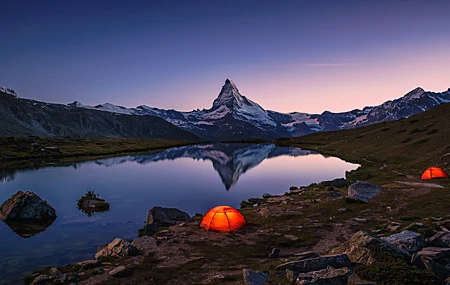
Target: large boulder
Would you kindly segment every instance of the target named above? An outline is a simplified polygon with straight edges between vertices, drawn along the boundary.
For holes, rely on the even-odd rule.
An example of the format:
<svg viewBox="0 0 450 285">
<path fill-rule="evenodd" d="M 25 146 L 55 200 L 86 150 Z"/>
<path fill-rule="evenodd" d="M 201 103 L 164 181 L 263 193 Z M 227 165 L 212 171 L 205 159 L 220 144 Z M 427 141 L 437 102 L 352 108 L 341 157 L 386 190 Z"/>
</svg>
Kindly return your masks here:
<svg viewBox="0 0 450 285">
<path fill-rule="evenodd" d="M 142 236 L 132 241 L 131 245 L 138 249 L 140 253 L 141 253 L 145 256 L 147 256 L 151 253 L 155 251 L 158 245 L 158 242 L 153 238 L 149 236 Z"/>
<path fill-rule="evenodd" d="M 419 268 L 426 269 L 432 273 L 436 275 L 443 280 L 450 276 L 450 271 L 449 267 L 450 263 L 450 248 L 428 247 L 424 248 L 415 255 L 413 259 L 413 263 L 417 265 Z"/>
<path fill-rule="evenodd" d="M 361 181 L 358 180 L 356 183 L 352 184 L 348 187 L 348 198 L 361 201 L 366 203 L 374 196 L 382 190 L 383 189 L 379 186 L 375 185 L 365 182 Z"/>
<path fill-rule="evenodd" d="M 425 240 L 424 236 L 418 233 L 412 231 L 406 230 L 405 230 L 401 232 L 400 233 L 391 235 L 386 237 L 382 237 L 382 239 L 396 246 L 409 252 L 409 253 L 413 253 L 419 251 L 424 247 L 425 247 Z"/>
<path fill-rule="evenodd" d="M 7 221 L 28 221 L 32 220 L 35 221 L 54 220 L 56 217 L 56 213 L 55 209 L 44 200 L 34 193 L 27 191 L 26 192 L 18 191 L 3 203 L 0 207 L 0 219 Z"/>
<path fill-rule="evenodd" d="M 335 254 L 337 255 L 332 255 L 317 257 L 302 259 L 289 262 L 279 265 L 274 269 L 279 270 L 291 270 L 295 272 L 299 272 L 302 273 L 320 270 L 325 269 L 329 266 L 336 268 L 348 267 L 351 266 L 351 262 L 346 254 Z"/>
<path fill-rule="evenodd" d="M 322 270 L 305 273 L 300 273 L 297 278 L 296 283 L 298 285 L 347 285 L 349 275 L 351 274 L 349 268 L 345 267 L 337 269 L 330 266 Z"/>
<path fill-rule="evenodd" d="M 162 226 L 171 226 L 182 222 L 186 222 L 190 220 L 190 215 L 185 212 L 175 208 L 154 207 L 148 212 L 148 216 L 145 224 L 152 224 L 157 223 Z"/>
<path fill-rule="evenodd" d="M 450 247 L 450 232 L 446 232 L 442 231 L 440 232 L 438 232 L 434 235 L 426 240 L 428 246 L 437 247 Z"/>
<path fill-rule="evenodd" d="M 102 257 L 112 257 L 131 256 L 136 255 L 138 251 L 132 244 L 126 241 L 119 238 L 115 238 L 111 243 L 107 244 L 104 245 L 100 247 L 95 255 L 95 258 L 98 259 Z"/>
<path fill-rule="evenodd" d="M 249 270 L 250 269 L 243 269 L 243 273 L 244 281 L 246 285 L 261 285 L 266 283 L 270 278 L 271 277 L 267 274 L 262 272 Z"/>
<path fill-rule="evenodd" d="M 376 252 L 381 251 L 388 252 L 392 254 L 397 255 L 403 258 L 409 262 L 411 259 L 411 255 L 406 251 L 397 247 L 392 244 L 377 237 L 373 236 L 366 232 L 360 231 L 352 236 L 348 241 L 331 250 L 331 253 L 336 253 L 347 254 L 349 259 L 353 262 L 363 264 L 373 264 L 376 260 Z"/>
</svg>

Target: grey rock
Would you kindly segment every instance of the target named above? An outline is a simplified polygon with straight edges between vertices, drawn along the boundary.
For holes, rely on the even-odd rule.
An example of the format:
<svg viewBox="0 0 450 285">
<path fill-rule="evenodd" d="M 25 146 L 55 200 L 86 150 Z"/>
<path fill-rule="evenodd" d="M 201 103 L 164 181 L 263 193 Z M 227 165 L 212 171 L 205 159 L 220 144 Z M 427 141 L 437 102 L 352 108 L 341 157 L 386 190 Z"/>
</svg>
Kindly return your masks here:
<svg viewBox="0 0 450 285">
<path fill-rule="evenodd" d="M 55 209 L 37 195 L 34 193 L 27 191 L 26 192 L 18 191 L 3 203 L 0 207 L 0 219 L 7 221 L 9 220 L 11 221 L 32 220 L 36 221 L 49 220 L 54 220 L 56 217 L 56 213 Z"/>
<path fill-rule="evenodd" d="M 109 275 L 114 276 L 116 277 L 121 275 L 125 273 L 126 269 L 126 267 L 124 266 L 119 266 L 115 268 L 109 272 Z"/>
<path fill-rule="evenodd" d="M 299 285 L 347 285 L 348 278 L 350 274 L 349 268 L 345 267 L 336 269 L 330 266 L 325 269 L 306 273 L 301 273 L 298 275 L 296 284 Z"/>
<path fill-rule="evenodd" d="M 273 248 L 271 253 L 269 254 L 269 258 L 275 258 L 279 257 L 280 249 L 278 248 Z"/>
<path fill-rule="evenodd" d="M 387 237 L 380 238 L 394 245 L 411 253 L 419 251 L 424 247 L 425 247 L 425 240 L 424 236 L 418 233 L 412 231 L 406 230 L 405 230 L 401 232 L 400 233 L 391 235 Z"/>
<path fill-rule="evenodd" d="M 250 269 L 243 269 L 243 273 L 244 281 L 246 285 L 261 285 L 266 283 L 270 278 L 271 277 L 267 274 L 262 272 L 249 270 Z"/>
<path fill-rule="evenodd" d="M 450 248 L 426 247 L 428 248 L 424 248 L 415 255 L 412 261 L 416 265 L 420 268 L 425 269 L 438 276 L 440 279 L 445 280 L 450 274 L 450 270 L 446 267 L 450 262 Z"/>
<path fill-rule="evenodd" d="M 49 275 L 55 276 L 57 277 L 61 275 L 61 272 L 56 268 L 51 268 L 49 272 L 51 274 Z"/>
<path fill-rule="evenodd" d="M 294 271 L 303 273 L 325 269 L 329 266 L 336 268 L 348 267 L 351 266 L 351 262 L 346 254 L 338 254 L 334 255 L 331 255 L 319 257 L 309 258 L 298 260 L 293 261 L 282 264 L 274 268 L 277 270 L 284 270 L 289 269 Z"/>
<path fill-rule="evenodd" d="M 354 218 L 354 221 L 366 223 L 364 222 L 367 222 L 367 219 L 361 218 Z"/>
<path fill-rule="evenodd" d="M 147 216 L 146 224 L 158 223 L 162 226 L 169 226 L 174 225 L 180 222 L 186 222 L 190 220 L 190 215 L 185 212 L 175 208 L 153 207 L 148 213 L 148 218 Z"/>
<path fill-rule="evenodd" d="M 55 282 L 57 284 L 64 284 L 68 282 L 75 282 L 79 281 L 79 277 L 78 274 L 74 273 L 65 273 L 67 274 L 63 274 L 58 277 L 57 278 Z"/>
<path fill-rule="evenodd" d="M 130 256 L 136 255 L 138 251 L 137 250 L 134 246 L 130 243 L 119 238 L 115 238 L 111 243 L 104 245 L 100 247 L 95 255 L 95 258 L 98 259 L 101 257 L 105 257 L 109 256 L 113 257 Z"/>
<path fill-rule="evenodd" d="M 46 285 L 54 280 L 55 280 L 55 276 L 44 275 L 40 275 L 36 277 L 31 284 L 34 285 Z"/>
<path fill-rule="evenodd" d="M 144 256 L 148 256 L 150 253 L 155 251 L 158 245 L 158 242 L 153 238 L 149 236 L 142 236 L 132 241 L 132 245 L 139 250 L 139 252 L 143 254 Z"/>
<path fill-rule="evenodd" d="M 101 262 L 97 260 L 84 260 L 86 261 L 79 262 L 76 264 L 80 266 L 80 270 L 85 270 L 92 269 L 98 267 L 102 265 L 102 262 Z"/>
<path fill-rule="evenodd" d="M 320 256 L 320 253 L 311 251 L 307 251 L 309 252 L 304 252 L 296 254 L 295 255 L 297 258 L 297 260 L 301 260 L 311 258 L 315 258 Z"/>
<path fill-rule="evenodd" d="M 390 243 L 372 235 L 366 232 L 360 231 L 352 236 L 348 241 L 344 243 L 339 245 L 331 250 L 331 253 L 336 253 L 347 254 L 349 259 L 353 262 L 357 263 L 366 264 L 371 264 L 377 261 L 374 254 L 376 250 L 379 250 L 402 256 L 408 263 L 411 259 L 411 255 L 406 251 L 397 247 Z"/>
<path fill-rule="evenodd" d="M 435 235 L 431 237 L 426 240 L 428 246 L 435 247 L 450 247 L 450 232 L 446 232 L 442 231 L 441 232 L 437 232 Z"/>
<path fill-rule="evenodd" d="M 352 199 L 358 200 L 366 203 L 374 196 L 382 190 L 383 189 L 379 186 L 375 185 L 365 182 L 361 181 L 357 181 L 357 182 L 353 184 L 348 187 L 348 197 Z"/>
</svg>

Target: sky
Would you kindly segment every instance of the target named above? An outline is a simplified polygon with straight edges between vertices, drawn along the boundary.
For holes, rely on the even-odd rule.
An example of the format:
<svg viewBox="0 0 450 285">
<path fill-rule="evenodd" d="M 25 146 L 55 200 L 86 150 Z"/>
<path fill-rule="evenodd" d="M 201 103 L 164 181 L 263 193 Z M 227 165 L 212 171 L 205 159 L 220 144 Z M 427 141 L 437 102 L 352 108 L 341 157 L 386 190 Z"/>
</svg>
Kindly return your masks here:
<svg viewBox="0 0 450 285">
<path fill-rule="evenodd" d="M 0 0 L 2 15 L 0 19 L 0 37 L 2 41 L 0 49 L 0 86 L 14 88 L 20 97 L 55 103 L 69 103 L 77 100 L 84 104 L 94 105 L 107 102 L 128 107 L 142 105 L 183 111 L 210 108 L 226 78 L 233 79 L 242 94 L 269 110 L 320 113 L 326 110 L 337 112 L 374 105 L 400 97 L 418 86 L 430 91 L 441 92 L 450 88 L 450 23 L 448 19 L 450 1 L 382 0 L 327 1 L 323 0 L 307 1 L 265 1 L 158 0 L 146 1 L 87 0 L 49 1 Z"/>
</svg>

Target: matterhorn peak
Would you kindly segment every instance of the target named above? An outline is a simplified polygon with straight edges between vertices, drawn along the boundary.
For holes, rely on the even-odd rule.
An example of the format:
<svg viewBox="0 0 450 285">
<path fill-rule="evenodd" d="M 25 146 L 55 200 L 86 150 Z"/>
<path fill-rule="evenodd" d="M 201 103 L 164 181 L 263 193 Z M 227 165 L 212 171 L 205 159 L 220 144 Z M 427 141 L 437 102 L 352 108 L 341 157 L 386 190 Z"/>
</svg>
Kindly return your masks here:
<svg viewBox="0 0 450 285">
<path fill-rule="evenodd" d="M 230 109 L 237 102 L 241 102 L 244 100 L 242 95 L 240 94 L 238 89 L 235 83 L 231 80 L 227 78 L 225 81 L 225 83 L 222 87 L 221 91 L 218 96 L 214 101 L 213 104 L 213 108 L 218 106 L 225 105 L 229 107 Z"/>
</svg>

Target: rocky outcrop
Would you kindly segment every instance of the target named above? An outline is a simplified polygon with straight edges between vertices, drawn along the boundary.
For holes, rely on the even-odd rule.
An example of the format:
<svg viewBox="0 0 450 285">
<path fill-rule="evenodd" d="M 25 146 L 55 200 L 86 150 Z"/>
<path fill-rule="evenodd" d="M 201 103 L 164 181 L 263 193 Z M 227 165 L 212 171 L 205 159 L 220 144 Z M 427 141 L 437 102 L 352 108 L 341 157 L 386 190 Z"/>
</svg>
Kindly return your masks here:
<svg viewBox="0 0 450 285">
<path fill-rule="evenodd" d="M 102 257 L 112 257 L 131 256 L 136 255 L 138 251 L 137 250 L 134 246 L 130 243 L 119 238 L 115 238 L 111 243 L 104 245 L 100 247 L 95 255 L 95 258 L 98 259 Z"/>
<path fill-rule="evenodd" d="M 279 265 L 274 269 L 279 270 L 286 270 L 288 269 L 297 272 L 302 273 L 320 270 L 325 269 L 329 266 L 336 268 L 348 267 L 351 266 L 351 262 L 346 254 L 337 254 L 335 255 L 331 255 L 319 257 L 309 258 L 297 260 L 289 262 Z"/>
<path fill-rule="evenodd" d="M 355 234 L 346 242 L 331 250 L 332 253 L 336 253 L 347 254 L 349 259 L 353 262 L 357 263 L 366 264 L 371 264 L 376 261 L 375 254 L 377 250 L 388 252 L 395 255 L 399 255 L 409 262 L 411 259 L 411 255 L 404 250 L 397 247 L 392 244 L 377 237 L 373 236 L 366 232 L 360 231 Z"/>
<path fill-rule="evenodd" d="M 118 277 L 124 275 L 126 271 L 126 267 L 124 266 L 119 266 L 113 269 L 109 272 L 109 275 L 116 277 Z"/>
<path fill-rule="evenodd" d="M 435 247 L 450 247 L 450 232 L 446 232 L 442 231 L 441 232 L 437 232 L 435 235 L 431 237 L 426 240 L 428 246 Z"/>
<path fill-rule="evenodd" d="M 366 203 L 374 196 L 382 190 L 383 189 L 379 186 L 375 185 L 365 182 L 361 181 L 358 180 L 357 182 L 353 184 L 348 187 L 348 198 L 361 201 Z"/>
<path fill-rule="evenodd" d="M 54 220 L 56 217 L 56 212 L 54 208 L 34 193 L 27 191 L 25 192 L 19 191 L 5 201 L 0 207 L 0 219 L 7 221 L 28 221 L 32 220 L 35 221 Z"/>
<path fill-rule="evenodd" d="M 133 246 L 142 254 L 147 257 L 150 253 L 155 251 L 158 245 L 158 242 L 153 238 L 149 236 L 143 236 L 134 240 L 131 244 Z"/>
<path fill-rule="evenodd" d="M 47 285 L 66 284 L 76 282 L 79 280 L 79 276 L 77 274 L 73 273 L 69 273 L 63 274 L 58 271 L 60 270 L 56 270 L 54 275 L 47 275 L 43 274 L 36 277 L 31 284 L 32 285 Z"/>
<path fill-rule="evenodd" d="M 425 269 L 438 276 L 440 279 L 445 280 L 450 274 L 450 248 L 426 247 L 428 248 L 424 248 L 415 255 L 412 262 L 420 268 Z"/>
<path fill-rule="evenodd" d="M 336 269 L 330 266 L 325 269 L 317 271 L 314 271 L 306 273 L 301 273 L 297 276 L 296 281 L 296 285 L 347 285 L 348 278 L 350 274 L 350 269 L 345 267 L 343 268 Z"/>
<path fill-rule="evenodd" d="M 179 223 L 186 222 L 190 220 L 190 216 L 185 212 L 175 208 L 154 207 L 149 210 L 146 222 L 146 226 L 144 228 L 144 233 L 152 233 L 160 227 L 165 226 L 171 226 Z"/>
<path fill-rule="evenodd" d="M 246 285 L 260 285 L 264 284 L 269 280 L 270 276 L 267 274 L 262 272 L 249 270 L 250 269 L 243 269 L 243 273 L 244 281 Z"/>
<path fill-rule="evenodd" d="M 425 237 L 420 234 L 412 231 L 406 230 L 405 230 L 401 232 L 400 233 L 380 238 L 394 245 L 411 253 L 419 251 L 425 246 Z"/>
</svg>

